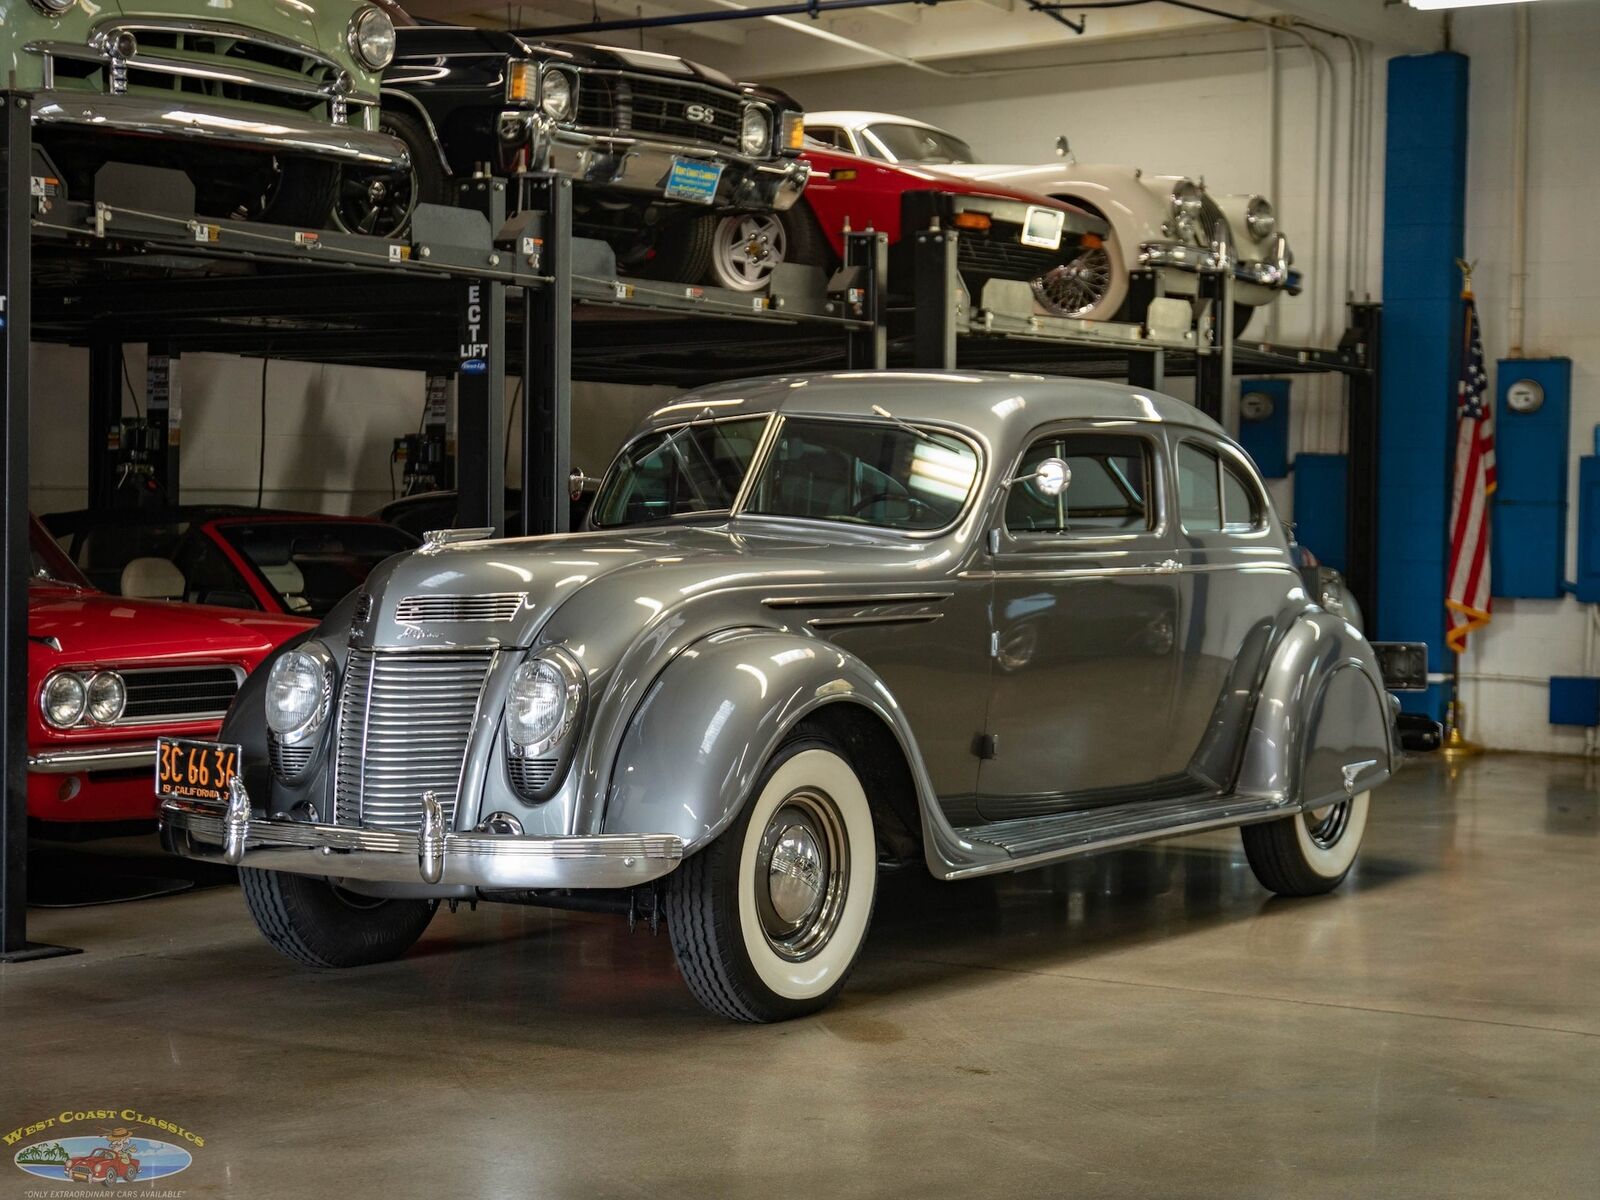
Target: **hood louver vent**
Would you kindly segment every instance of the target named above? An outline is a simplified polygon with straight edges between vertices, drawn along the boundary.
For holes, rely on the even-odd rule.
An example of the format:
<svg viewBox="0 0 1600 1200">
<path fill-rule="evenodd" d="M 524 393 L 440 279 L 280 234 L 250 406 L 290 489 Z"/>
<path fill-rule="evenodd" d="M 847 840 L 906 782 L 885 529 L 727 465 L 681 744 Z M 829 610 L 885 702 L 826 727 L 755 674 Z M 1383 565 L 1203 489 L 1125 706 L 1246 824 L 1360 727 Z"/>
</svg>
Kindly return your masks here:
<svg viewBox="0 0 1600 1200">
<path fill-rule="evenodd" d="M 489 593 L 463 596 L 429 595 L 403 597 L 396 605 L 395 620 L 401 623 L 464 622 L 512 622 L 527 600 L 526 593 Z"/>
</svg>

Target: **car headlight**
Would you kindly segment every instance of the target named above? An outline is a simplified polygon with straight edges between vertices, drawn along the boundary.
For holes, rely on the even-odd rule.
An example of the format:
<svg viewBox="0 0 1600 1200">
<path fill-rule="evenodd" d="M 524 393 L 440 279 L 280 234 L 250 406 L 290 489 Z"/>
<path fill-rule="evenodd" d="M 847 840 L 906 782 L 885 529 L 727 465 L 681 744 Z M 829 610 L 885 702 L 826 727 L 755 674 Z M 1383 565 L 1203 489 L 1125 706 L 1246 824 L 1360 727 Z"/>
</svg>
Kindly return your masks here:
<svg viewBox="0 0 1600 1200">
<path fill-rule="evenodd" d="M 58 672 L 47 679 L 41 691 L 41 708 L 44 719 L 52 726 L 59 729 L 66 729 L 77 725 L 84 717 L 87 704 L 87 686 L 80 676 L 71 672 Z"/>
<path fill-rule="evenodd" d="M 559 70 L 549 70 L 542 76 L 540 90 L 540 107 L 545 114 L 558 121 L 565 121 L 573 116 L 575 109 L 575 86 L 570 74 Z"/>
<path fill-rule="evenodd" d="M 562 740 L 571 729 L 582 701 L 584 675 L 581 667 L 565 652 L 552 648 L 521 664 L 513 674 L 506 703 L 505 724 L 513 755 L 524 757 L 534 757 L 545 753 Z"/>
<path fill-rule="evenodd" d="M 1170 200 L 1171 213 L 1175 224 L 1180 230 L 1193 231 L 1201 217 L 1203 206 L 1203 196 L 1200 186 L 1190 180 L 1182 180 L 1173 189 Z"/>
<path fill-rule="evenodd" d="M 268 676 L 265 701 L 266 717 L 269 730 L 282 745 L 293 745 L 304 741 L 316 733 L 326 719 L 331 708 L 333 680 L 333 662 L 331 654 L 318 643 L 308 643 L 274 660 Z"/>
<path fill-rule="evenodd" d="M 35 7 L 47 15 L 58 16 L 70 9 L 75 4 L 77 0 L 32 0 Z"/>
<path fill-rule="evenodd" d="M 769 150 L 771 128 L 767 113 L 762 107 L 749 105 L 744 108 L 740 134 L 740 150 L 745 156 L 752 157 L 765 155 Z"/>
<path fill-rule="evenodd" d="M 1253 196 L 1248 203 L 1246 213 L 1246 227 L 1251 237 L 1258 241 L 1270 238 L 1276 234 L 1278 226 L 1274 207 L 1265 197 Z"/>
<path fill-rule="evenodd" d="M 121 676 L 113 671 L 100 671 L 89 679 L 86 690 L 86 712 L 90 720 L 97 724 L 106 725 L 112 724 L 121 718 L 125 709 L 127 697 L 125 684 Z"/>
<path fill-rule="evenodd" d="M 373 70 L 382 70 L 393 61 L 396 45 L 396 36 L 393 22 L 385 12 L 375 7 L 366 7 L 357 12 L 351 21 L 347 31 L 347 42 L 351 51 L 361 63 Z"/>
</svg>

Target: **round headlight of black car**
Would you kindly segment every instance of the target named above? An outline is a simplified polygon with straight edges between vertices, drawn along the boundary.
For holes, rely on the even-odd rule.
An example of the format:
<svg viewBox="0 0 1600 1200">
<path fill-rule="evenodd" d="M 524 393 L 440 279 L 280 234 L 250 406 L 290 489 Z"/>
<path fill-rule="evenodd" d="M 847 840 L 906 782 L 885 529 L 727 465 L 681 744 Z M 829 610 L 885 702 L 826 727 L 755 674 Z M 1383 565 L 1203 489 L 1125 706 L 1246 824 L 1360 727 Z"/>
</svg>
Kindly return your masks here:
<svg viewBox="0 0 1600 1200">
<path fill-rule="evenodd" d="M 347 32 L 347 40 L 350 50 L 361 63 L 373 70 L 382 70 L 393 61 L 396 45 L 395 27 L 389 16 L 379 8 L 367 7 L 357 12 L 352 19 Z"/>
<path fill-rule="evenodd" d="M 32 0 L 34 7 L 48 15 L 55 16 L 63 14 L 75 4 L 77 0 Z"/>
<path fill-rule="evenodd" d="M 1265 197 L 1255 196 L 1248 202 L 1246 213 L 1246 227 L 1251 237 L 1258 241 L 1270 238 L 1276 234 L 1278 226 L 1274 207 Z"/>
<path fill-rule="evenodd" d="M 559 70 L 549 70 L 542 76 L 540 88 L 540 108 L 547 115 L 556 121 L 565 121 L 572 117 L 575 105 L 575 87 L 570 74 Z"/>
<path fill-rule="evenodd" d="M 765 156 L 769 151 L 771 131 L 770 120 L 765 109 L 755 105 L 745 106 L 741 123 L 740 142 L 740 152 L 749 157 Z"/>
<path fill-rule="evenodd" d="M 303 742 L 315 734 L 327 718 L 331 705 L 333 682 L 333 659 L 319 643 L 311 642 L 278 657 L 270 667 L 265 698 L 266 721 L 273 737 L 284 746 Z"/>
<path fill-rule="evenodd" d="M 582 699 L 584 675 L 581 667 L 564 651 L 552 648 L 519 665 L 512 678 L 506 702 L 505 726 L 513 755 L 527 757 L 540 756 L 563 740 L 575 722 Z"/>
<path fill-rule="evenodd" d="M 86 688 L 87 702 L 86 707 L 87 715 L 92 722 L 102 725 L 112 724 L 121 718 L 126 706 L 126 686 L 121 676 L 113 671 L 100 671 L 89 680 Z"/>
<path fill-rule="evenodd" d="M 46 722 L 55 728 L 66 729 L 77 725 L 84 717 L 87 705 L 87 687 L 83 678 L 72 672 L 63 671 L 52 675 L 45 681 L 40 695 L 41 711 Z"/>
</svg>

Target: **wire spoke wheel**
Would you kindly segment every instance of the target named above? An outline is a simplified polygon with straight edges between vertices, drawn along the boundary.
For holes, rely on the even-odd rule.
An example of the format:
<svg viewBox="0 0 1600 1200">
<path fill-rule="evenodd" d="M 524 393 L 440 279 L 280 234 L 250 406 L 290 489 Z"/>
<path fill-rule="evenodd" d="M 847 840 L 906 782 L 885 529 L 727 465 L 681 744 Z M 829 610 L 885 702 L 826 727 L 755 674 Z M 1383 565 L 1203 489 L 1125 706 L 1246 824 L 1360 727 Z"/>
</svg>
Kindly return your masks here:
<svg viewBox="0 0 1600 1200">
<path fill-rule="evenodd" d="M 1031 282 L 1034 294 L 1041 305 L 1055 316 L 1080 317 L 1092 311 L 1107 298 L 1112 284 L 1112 267 L 1109 253 L 1104 246 L 1086 248 L 1075 258 L 1053 268 Z"/>
<path fill-rule="evenodd" d="M 732 215 L 720 221 L 715 234 L 712 266 L 716 282 L 720 285 L 738 290 L 754 291 L 765 285 L 778 264 L 787 260 L 788 245 L 785 228 L 776 213 Z"/>
</svg>

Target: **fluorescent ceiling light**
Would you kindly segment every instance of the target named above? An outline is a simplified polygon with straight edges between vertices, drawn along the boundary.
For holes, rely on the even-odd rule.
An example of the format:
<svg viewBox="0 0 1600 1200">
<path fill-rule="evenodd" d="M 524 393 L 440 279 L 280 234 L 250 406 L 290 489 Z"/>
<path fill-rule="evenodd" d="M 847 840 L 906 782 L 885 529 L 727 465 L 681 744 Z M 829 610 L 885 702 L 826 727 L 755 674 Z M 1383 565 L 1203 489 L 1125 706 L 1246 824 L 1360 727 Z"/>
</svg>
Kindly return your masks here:
<svg viewBox="0 0 1600 1200">
<path fill-rule="evenodd" d="M 1534 0 L 1407 0 L 1410 6 L 1419 10 L 1441 10 L 1515 3 L 1530 3 Z"/>
</svg>

